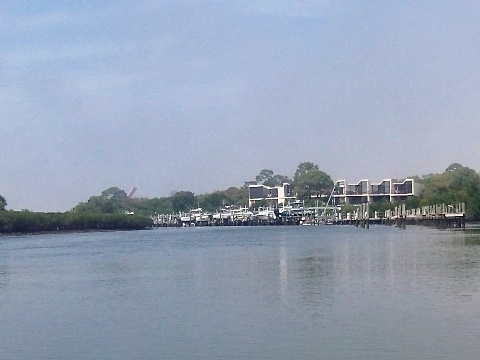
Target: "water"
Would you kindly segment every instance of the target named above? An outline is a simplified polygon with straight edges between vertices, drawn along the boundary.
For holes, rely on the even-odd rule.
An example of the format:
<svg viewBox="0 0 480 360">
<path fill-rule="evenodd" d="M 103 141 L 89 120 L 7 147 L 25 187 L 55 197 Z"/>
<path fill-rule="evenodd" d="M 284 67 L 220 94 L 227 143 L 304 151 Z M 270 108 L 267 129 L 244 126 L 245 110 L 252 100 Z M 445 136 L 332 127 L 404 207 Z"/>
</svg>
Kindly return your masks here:
<svg viewBox="0 0 480 360">
<path fill-rule="evenodd" d="M 374 359 L 474 359 L 480 352 L 480 251 L 480 235 L 470 231 L 443 231 L 419 227 L 409 227 L 405 230 L 383 226 L 373 226 L 369 230 L 346 226 L 249 227 L 162 229 L 147 231 L 0 237 L 0 359 Z"/>
</svg>

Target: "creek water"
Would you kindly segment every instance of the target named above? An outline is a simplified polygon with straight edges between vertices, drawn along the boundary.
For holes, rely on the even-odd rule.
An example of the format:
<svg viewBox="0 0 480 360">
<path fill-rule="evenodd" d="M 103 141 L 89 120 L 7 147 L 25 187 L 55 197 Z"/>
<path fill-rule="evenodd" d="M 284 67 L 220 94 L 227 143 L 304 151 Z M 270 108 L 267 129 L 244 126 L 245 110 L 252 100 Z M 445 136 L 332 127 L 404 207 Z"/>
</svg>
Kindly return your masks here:
<svg viewBox="0 0 480 360">
<path fill-rule="evenodd" d="M 368 229 L 345 226 L 273 226 L 269 227 L 231 227 L 169 228 L 144 231 L 33 235 L 0 237 L 0 359 L 16 359 L 335 359 L 474 359 L 480 352 L 480 235 L 476 230 L 447 231 L 411 226 L 405 230 L 386 226 L 372 226 Z"/>
</svg>

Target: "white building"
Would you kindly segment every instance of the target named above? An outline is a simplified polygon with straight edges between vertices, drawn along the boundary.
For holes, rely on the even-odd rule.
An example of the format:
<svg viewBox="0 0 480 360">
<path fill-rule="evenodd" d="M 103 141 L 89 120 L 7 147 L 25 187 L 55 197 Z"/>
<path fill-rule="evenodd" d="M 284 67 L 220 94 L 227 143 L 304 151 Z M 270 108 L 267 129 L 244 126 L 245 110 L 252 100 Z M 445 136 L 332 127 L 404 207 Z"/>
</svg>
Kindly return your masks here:
<svg viewBox="0 0 480 360">
<path fill-rule="evenodd" d="M 389 201 L 393 203 L 405 200 L 410 196 L 418 196 L 421 189 L 421 184 L 415 183 L 414 179 L 406 179 L 402 181 L 398 181 L 391 179 L 385 179 L 379 183 L 370 182 L 367 178 L 354 184 L 347 183 L 347 180 L 338 180 L 333 195 L 336 204 L 354 204 L 371 203 L 379 201 Z"/>
<path fill-rule="evenodd" d="M 269 206 L 281 206 L 286 204 L 290 200 L 296 199 L 289 183 L 284 183 L 280 186 L 270 187 L 265 185 L 259 184 L 253 185 L 249 185 L 248 189 L 249 191 L 249 206 L 254 206 L 256 202 L 266 200 Z"/>
</svg>

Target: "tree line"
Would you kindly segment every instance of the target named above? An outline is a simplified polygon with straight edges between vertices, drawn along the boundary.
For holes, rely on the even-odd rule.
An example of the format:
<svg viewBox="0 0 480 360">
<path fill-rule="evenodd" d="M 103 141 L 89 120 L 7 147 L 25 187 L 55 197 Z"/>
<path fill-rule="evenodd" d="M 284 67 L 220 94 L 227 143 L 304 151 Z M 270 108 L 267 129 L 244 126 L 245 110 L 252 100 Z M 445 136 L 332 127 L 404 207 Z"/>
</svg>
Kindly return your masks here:
<svg viewBox="0 0 480 360">
<path fill-rule="evenodd" d="M 328 195 L 335 185 L 330 176 L 312 162 L 302 162 L 298 166 L 292 178 L 284 175 L 276 174 L 271 169 L 262 169 L 254 180 L 245 181 L 243 186 L 197 195 L 188 190 L 176 191 L 169 196 L 156 198 L 129 198 L 125 191 L 115 187 L 107 189 L 97 196 L 92 196 L 85 202 L 80 203 L 66 213 L 41 213 L 5 211 L 7 204 L 5 198 L 0 195 L 0 228 L 0 232 L 32 232 L 37 231 L 97 229 L 101 230 L 118 229 L 132 229 L 143 228 L 151 224 L 150 217 L 155 214 L 168 214 L 186 212 L 193 208 L 201 207 L 206 211 L 214 211 L 227 205 L 248 206 L 248 186 L 252 184 L 262 184 L 268 186 L 278 186 L 285 182 L 290 183 L 297 198 L 305 201 L 307 205 L 313 205 L 312 195 L 317 198 Z M 454 162 L 443 173 L 418 176 L 409 176 L 423 187 L 420 194 L 409 198 L 404 202 L 407 209 L 444 203 L 449 204 L 466 202 L 467 219 L 480 220 L 480 175 L 474 170 Z M 369 209 L 382 212 L 387 209 L 391 209 L 398 205 L 388 202 L 372 203 Z M 345 206 L 343 211 L 351 211 L 350 206 Z"/>
<path fill-rule="evenodd" d="M 304 201 L 306 205 L 314 205 L 318 198 L 327 198 L 333 188 L 334 183 L 329 175 L 320 169 L 318 165 L 311 162 L 303 162 L 298 165 L 293 177 L 277 174 L 273 170 L 263 169 L 255 176 L 253 180 L 245 181 L 242 187 L 231 187 L 225 190 L 219 190 L 209 193 L 197 195 L 187 190 L 174 192 L 169 196 L 158 198 L 139 198 L 129 199 L 124 191 L 117 188 L 109 188 L 99 196 L 93 196 L 85 203 L 78 204 L 72 211 L 88 212 L 92 211 L 111 213 L 131 210 L 133 212 L 150 216 L 155 213 L 168 214 L 188 211 L 193 208 L 201 207 L 206 211 L 214 211 L 226 205 L 248 206 L 248 186 L 252 184 L 262 184 L 268 186 L 278 186 L 285 182 L 292 185 L 293 191 L 297 198 Z M 422 190 L 418 196 L 412 196 L 403 202 L 407 209 L 444 203 L 449 204 L 461 202 L 466 202 L 467 219 L 480 220 L 480 175 L 474 170 L 457 163 L 453 163 L 442 173 L 419 176 L 408 176 L 408 178 L 414 178 L 415 182 L 422 185 Z M 386 201 L 371 204 L 370 210 L 382 212 L 399 205 Z M 353 210 L 354 206 L 345 205 L 343 211 L 348 212 Z"/>
<path fill-rule="evenodd" d="M 147 217 L 136 215 L 129 215 L 118 213 L 113 214 L 99 213 L 80 213 L 76 212 L 56 213 L 48 213 L 24 211 L 3 211 L 0 215 L 0 233 L 33 233 L 46 232 L 69 231 L 104 230 L 139 230 L 151 226 L 151 220 Z"/>
<path fill-rule="evenodd" d="M 275 174 L 271 169 L 263 169 L 255 176 L 255 180 L 244 181 L 243 185 L 239 187 L 230 187 L 225 190 L 219 190 L 209 193 L 197 195 L 188 190 L 176 191 L 169 196 L 157 198 L 129 198 L 124 190 L 114 187 L 105 190 L 98 196 L 91 196 L 87 202 L 80 203 L 71 210 L 77 212 L 96 212 L 105 213 L 128 212 L 150 216 L 156 213 L 161 214 L 169 214 L 183 212 L 187 212 L 193 208 L 201 207 L 205 211 L 212 212 L 226 206 L 237 206 L 241 207 L 248 206 L 249 201 L 248 186 L 252 184 L 261 184 L 272 187 L 281 185 L 286 182 L 293 186 L 298 198 L 310 201 L 310 193 L 329 193 L 333 187 L 334 183 L 329 175 L 319 169 L 318 165 L 311 162 L 302 162 L 298 167 L 292 179 L 286 175 Z"/>
<path fill-rule="evenodd" d="M 474 170 L 458 163 L 453 163 L 447 167 L 443 173 L 436 173 L 419 176 L 409 176 L 409 178 L 413 178 L 416 183 L 421 185 L 422 189 L 418 196 L 413 196 L 404 201 L 406 209 L 413 209 L 431 205 L 465 203 L 466 205 L 466 218 L 469 220 L 480 220 L 480 174 Z M 370 210 L 382 212 L 388 209 L 392 209 L 399 204 L 393 204 L 389 202 L 379 202 L 370 205 Z M 345 211 L 352 209 L 344 209 Z"/>
</svg>

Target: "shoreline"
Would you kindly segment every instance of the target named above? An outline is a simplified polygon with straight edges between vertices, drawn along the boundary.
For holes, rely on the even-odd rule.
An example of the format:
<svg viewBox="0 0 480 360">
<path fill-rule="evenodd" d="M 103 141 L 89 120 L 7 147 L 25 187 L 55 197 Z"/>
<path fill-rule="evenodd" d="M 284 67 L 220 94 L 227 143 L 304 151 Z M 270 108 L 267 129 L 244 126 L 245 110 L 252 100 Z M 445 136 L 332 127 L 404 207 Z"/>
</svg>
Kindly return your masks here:
<svg viewBox="0 0 480 360">
<path fill-rule="evenodd" d="M 137 231 L 150 230 L 153 228 L 148 228 L 141 229 L 101 229 L 69 230 L 48 231 L 28 232 L 0 232 L 0 238 L 5 237 L 19 237 L 24 236 L 43 235 L 56 234 L 60 235 L 61 234 L 82 233 L 105 232 L 116 232 L 120 231 L 124 232 L 129 231 Z"/>
</svg>

